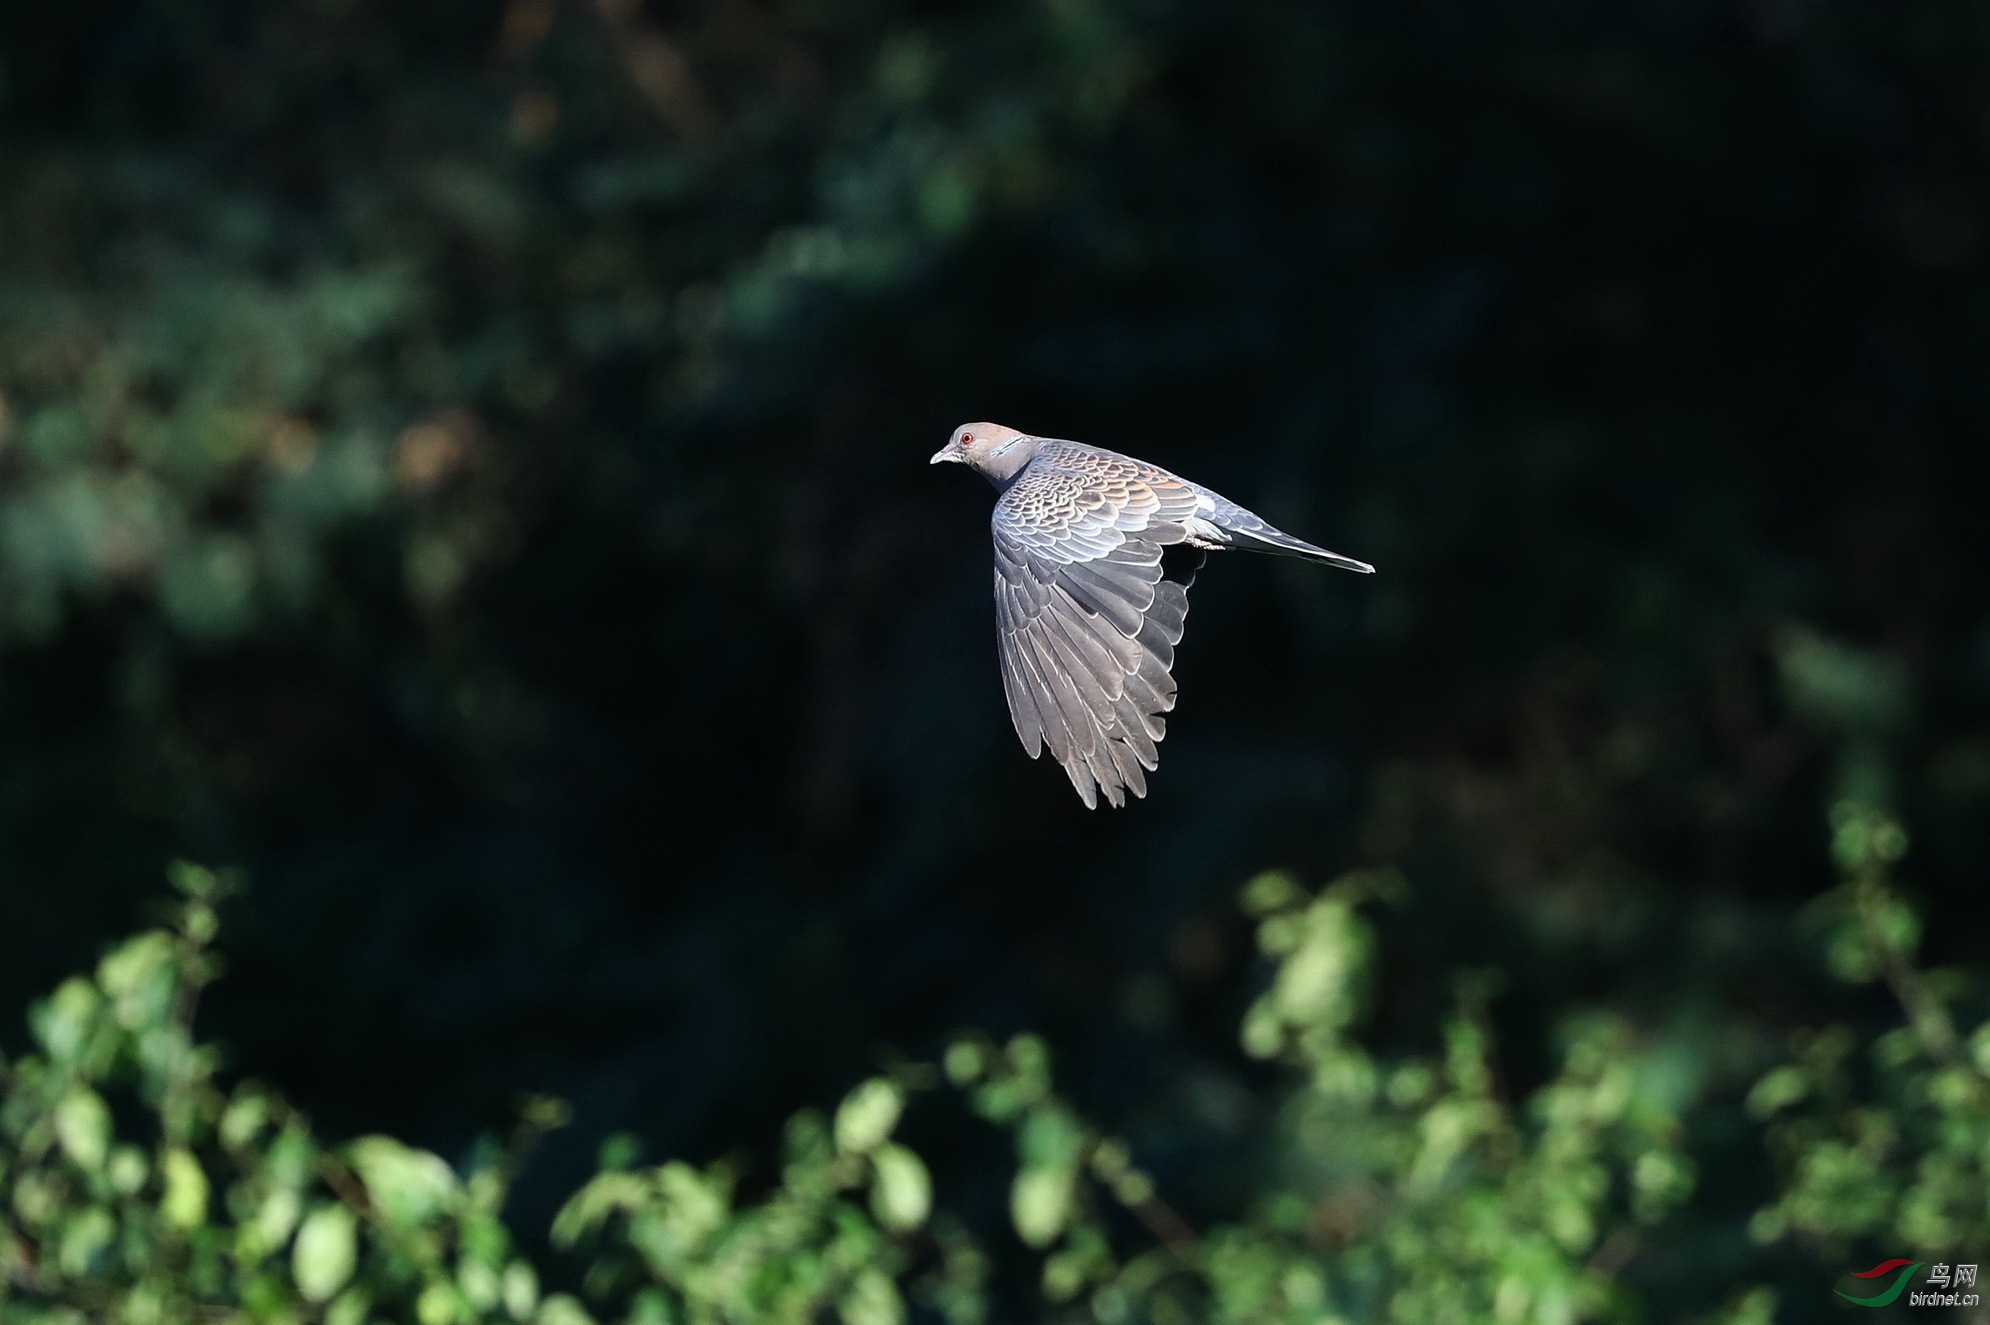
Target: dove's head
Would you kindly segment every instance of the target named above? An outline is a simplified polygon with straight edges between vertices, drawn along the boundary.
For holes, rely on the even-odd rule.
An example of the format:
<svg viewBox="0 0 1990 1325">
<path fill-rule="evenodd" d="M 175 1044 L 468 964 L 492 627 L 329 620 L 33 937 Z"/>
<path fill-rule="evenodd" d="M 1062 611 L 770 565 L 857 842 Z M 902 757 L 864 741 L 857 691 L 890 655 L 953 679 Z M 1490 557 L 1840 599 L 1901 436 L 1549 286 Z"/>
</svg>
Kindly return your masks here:
<svg viewBox="0 0 1990 1325">
<path fill-rule="evenodd" d="M 1007 426 L 991 423 L 970 423 L 957 428 L 946 446 L 931 457 L 930 463 L 952 462 L 965 464 L 999 486 L 1005 484 L 1033 458 L 1040 444 L 1040 439 Z"/>
</svg>

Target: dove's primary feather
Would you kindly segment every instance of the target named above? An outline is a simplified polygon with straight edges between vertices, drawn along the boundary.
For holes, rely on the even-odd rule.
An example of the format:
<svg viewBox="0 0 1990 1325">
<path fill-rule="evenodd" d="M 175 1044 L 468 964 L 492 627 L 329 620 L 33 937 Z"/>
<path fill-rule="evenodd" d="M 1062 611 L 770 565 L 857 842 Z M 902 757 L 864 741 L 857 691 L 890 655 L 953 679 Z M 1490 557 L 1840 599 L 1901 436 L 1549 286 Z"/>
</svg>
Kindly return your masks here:
<svg viewBox="0 0 1990 1325">
<path fill-rule="evenodd" d="M 1295 539 L 1221 496 L 1132 457 L 1066 441 L 1036 438 L 996 425 L 964 426 L 934 461 L 958 459 L 982 471 L 1002 489 L 992 517 L 1000 665 L 1006 698 L 1018 735 L 1033 758 L 1047 745 L 1089 808 L 1101 791 L 1112 805 L 1123 806 L 1127 789 L 1142 797 L 1177 693 L 1171 670 L 1187 612 L 1186 589 L 1206 550 L 1234 547 L 1304 557 L 1364 571 L 1371 567 Z M 1186 552 L 1187 566 L 1172 564 Z"/>
</svg>

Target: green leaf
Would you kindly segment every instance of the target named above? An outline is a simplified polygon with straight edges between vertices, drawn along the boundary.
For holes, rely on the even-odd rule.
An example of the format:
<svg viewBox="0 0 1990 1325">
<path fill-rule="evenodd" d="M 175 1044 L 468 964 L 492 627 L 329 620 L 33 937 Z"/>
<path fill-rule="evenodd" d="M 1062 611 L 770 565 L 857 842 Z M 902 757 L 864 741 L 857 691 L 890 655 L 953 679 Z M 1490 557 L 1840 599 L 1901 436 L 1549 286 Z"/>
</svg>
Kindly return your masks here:
<svg viewBox="0 0 1990 1325">
<path fill-rule="evenodd" d="M 454 1286 L 446 1282 L 430 1282 L 418 1297 L 416 1304 L 416 1317 L 421 1325 L 455 1325 L 466 1318 L 465 1305 Z"/>
<path fill-rule="evenodd" d="M 346 1148 L 345 1158 L 361 1178 L 376 1209 L 388 1223 L 405 1228 L 425 1223 L 453 1206 L 462 1192 L 450 1165 L 432 1153 L 409 1147 L 389 1137 L 376 1135 L 357 1139 Z"/>
<path fill-rule="evenodd" d="M 223 896 L 227 890 L 223 876 L 208 868 L 188 860 L 175 860 L 168 865 L 166 873 L 171 885 L 187 897 L 211 903 Z"/>
<path fill-rule="evenodd" d="M 1848 647 L 1801 625 L 1786 628 L 1774 642 L 1784 685 L 1792 706 L 1818 724 L 1860 736 L 1882 736 L 1900 729 L 1911 707 L 1906 669 L 1897 659 Z"/>
<path fill-rule="evenodd" d="M 985 1046 L 971 1039 L 962 1039 L 950 1044 L 945 1053 L 943 1063 L 945 1072 L 950 1082 L 956 1086 L 965 1086 L 979 1080 L 987 1069 L 988 1054 Z"/>
<path fill-rule="evenodd" d="M 1006 1046 L 1006 1053 L 1023 1101 L 1032 1104 L 1044 1098 L 1051 1088 L 1051 1056 L 1048 1044 L 1040 1035 L 1022 1032 L 1010 1038 Z"/>
<path fill-rule="evenodd" d="M 466 1257 L 459 1262 L 457 1274 L 457 1286 L 464 1300 L 474 1312 L 480 1315 L 494 1308 L 501 1301 L 502 1284 L 498 1271 L 486 1262 Z"/>
<path fill-rule="evenodd" d="M 266 1192 L 250 1218 L 238 1227 L 236 1253 L 239 1259 L 250 1261 L 259 1260 L 277 1251 L 290 1236 L 302 1213 L 302 1199 L 296 1188 L 279 1185 Z"/>
<path fill-rule="evenodd" d="M 577 1300 L 567 1294 L 551 1294 L 541 1303 L 535 1318 L 536 1325 L 594 1325 L 594 1321 Z"/>
<path fill-rule="evenodd" d="M 1017 1140 L 1019 1156 L 1025 1167 L 1039 1169 L 1076 1167 L 1084 1138 L 1083 1130 L 1077 1119 L 1066 1109 L 1057 1105 L 1045 1105 L 1032 1110 L 1019 1130 Z"/>
<path fill-rule="evenodd" d="M 539 1281 L 535 1270 L 528 1262 L 514 1261 L 506 1267 L 502 1279 L 501 1294 L 506 1310 L 519 1321 L 531 1318 L 539 1299 Z"/>
<path fill-rule="evenodd" d="M 106 1159 L 111 1133 L 111 1119 L 108 1107 L 99 1095 L 85 1087 L 78 1087 L 71 1090 L 56 1107 L 53 1122 L 58 1142 L 69 1159 L 79 1167 L 93 1172 L 99 1170 Z"/>
<path fill-rule="evenodd" d="M 98 968 L 98 982 L 111 999 L 115 1017 L 125 1028 L 133 1030 L 164 1021 L 170 1013 L 176 985 L 176 950 L 171 936 L 154 931 L 129 940 L 104 957 Z"/>
<path fill-rule="evenodd" d="M 1290 874 L 1283 871 L 1268 871 L 1257 876 L 1246 884 L 1240 895 L 1240 904 L 1247 914 L 1260 917 L 1293 907 L 1303 900 L 1304 895 Z"/>
<path fill-rule="evenodd" d="M 903 1098 L 898 1088 L 885 1078 L 871 1078 L 852 1090 L 839 1107 L 834 1122 L 834 1133 L 838 1149 L 846 1153 L 869 1153 L 888 1139 L 902 1112 Z"/>
<path fill-rule="evenodd" d="M 875 1267 L 866 1267 L 856 1275 L 838 1302 L 838 1312 L 847 1325 L 903 1325 L 905 1314 L 904 1302 L 893 1279 Z"/>
<path fill-rule="evenodd" d="M 1717 1318 L 1721 1325 L 1774 1325 L 1777 1315 L 1778 1295 L 1772 1288 L 1756 1287 L 1747 1290 L 1729 1303 L 1722 1314 Z"/>
<path fill-rule="evenodd" d="M 75 1278 L 90 1274 L 98 1255 L 110 1246 L 116 1235 L 116 1225 L 111 1213 L 99 1207 L 90 1207 L 75 1216 L 64 1231 L 59 1246 L 58 1259 L 63 1272 Z"/>
<path fill-rule="evenodd" d="M 329 1203 L 318 1206 L 306 1217 L 300 1227 L 293 1247 L 292 1264 L 293 1277 L 302 1296 L 312 1303 L 326 1302 L 339 1292 L 351 1278 L 357 1259 L 357 1221 L 351 1210 L 342 1204 Z"/>
<path fill-rule="evenodd" d="M 197 1228 L 206 1221 L 209 1196 L 209 1182 L 197 1160 L 184 1148 L 170 1148 L 161 1155 L 159 1165 L 163 1183 L 160 1212 L 168 1224 L 184 1229 Z"/>
<path fill-rule="evenodd" d="M 677 1316 L 663 1290 L 653 1287 L 638 1291 L 631 1300 L 629 1312 L 625 1320 L 625 1325 L 675 1325 Z"/>
<path fill-rule="evenodd" d="M 665 1219 L 677 1244 L 685 1248 L 700 1247 L 724 1225 L 730 1206 L 730 1187 L 722 1175 L 702 1173 L 684 1162 L 674 1161 L 656 1171 L 656 1182 L 665 1207 Z"/>
<path fill-rule="evenodd" d="M 355 1286 L 339 1296 L 326 1310 L 323 1325 L 364 1325 L 372 1303 L 370 1296 L 363 1287 Z"/>
<path fill-rule="evenodd" d="M 92 1028 L 101 1002 L 98 992 L 91 983 L 78 976 L 64 982 L 49 999 L 38 1005 L 29 1019 L 37 1039 L 55 1063 L 62 1064 L 72 1061 L 81 1051 Z"/>
<path fill-rule="evenodd" d="M 134 1146 L 122 1145 L 112 1149 L 106 1167 L 106 1173 L 113 1187 L 121 1194 L 127 1196 L 136 1195 L 144 1185 L 149 1175 L 149 1166 L 143 1152 Z"/>
<path fill-rule="evenodd" d="M 1048 1246 L 1062 1234 L 1072 1214 L 1074 1175 L 1067 1169 L 1024 1169 L 1016 1175 L 1012 1185 L 1010 1203 L 1012 1220 L 1019 1236 L 1027 1245 L 1039 1249 Z"/>
<path fill-rule="evenodd" d="M 1746 1097 L 1745 1108 L 1751 1117 L 1763 1119 L 1804 1098 L 1810 1088 L 1802 1071 L 1795 1066 L 1785 1064 L 1774 1068 L 1757 1082 Z"/>
<path fill-rule="evenodd" d="M 596 1230 L 613 1214 L 634 1209 L 647 1201 L 650 1187 L 641 1176 L 627 1172 L 614 1171 L 598 1175 L 570 1197 L 555 1218 L 550 1232 L 554 1246 L 569 1249 L 582 1237 Z"/>
<path fill-rule="evenodd" d="M 888 1143 L 879 1147 L 873 1155 L 874 1177 L 872 1192 L 872 1208 L 880 1223 L 893 1231 L 909 1231 L 922 1225 L 930 1212 L 932 1192 L 928 1171 L 917 1155 L 901 1146 Z"/>
<path fill-rule="evenodd" d="M 641 1156 L 643 1145 L 641 1138 L 631 1133 L 619 1132 L 610 1135 L 601 1142 L 597 1154 L 597 1167 L 604 1171 L 616 1171 L 632 1168 Z"/>
<path fill-rule="evenodd" d="M 252 1089 L 239 1090 L 222 1115 L 218 1129 L 222 1144 L 231 1149 L 239 1149 L 250 1145 L 269 1120 L 270 1110 L 268 1098 L 259 1091 Z"/>
</svg>

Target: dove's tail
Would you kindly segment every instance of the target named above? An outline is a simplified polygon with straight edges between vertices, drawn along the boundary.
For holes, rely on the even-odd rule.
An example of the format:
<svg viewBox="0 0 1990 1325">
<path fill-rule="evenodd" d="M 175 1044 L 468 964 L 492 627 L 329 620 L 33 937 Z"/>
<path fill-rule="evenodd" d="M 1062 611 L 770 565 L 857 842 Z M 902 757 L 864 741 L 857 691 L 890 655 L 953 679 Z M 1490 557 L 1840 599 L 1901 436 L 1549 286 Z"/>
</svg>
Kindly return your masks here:
<svg viewBox="0 0 1990 1325">
<path fill-rule="evenodd" d="M 1227 530 L 1230 546 L 1238 549 L 1315 561 L 1343 569 L 1368 574 L 1376 572 L 1372 565 L 1313 545 L 1267 525 L 1258 530 Z"/>
<path fill-rule="evenodd" d="M 1373 574 L 1375 569 L 1372 565 L 1313 545 L 1283 532 L 1244 507 L 1205 489 L 1198 489 L 1198 496 L 1203 499 L 1200 517 L 1190 522 L 1191 541 L 1198 537 L 1208 539 L 1208 545 L 1316 561 L 1355 572 Z"/>
</svg>

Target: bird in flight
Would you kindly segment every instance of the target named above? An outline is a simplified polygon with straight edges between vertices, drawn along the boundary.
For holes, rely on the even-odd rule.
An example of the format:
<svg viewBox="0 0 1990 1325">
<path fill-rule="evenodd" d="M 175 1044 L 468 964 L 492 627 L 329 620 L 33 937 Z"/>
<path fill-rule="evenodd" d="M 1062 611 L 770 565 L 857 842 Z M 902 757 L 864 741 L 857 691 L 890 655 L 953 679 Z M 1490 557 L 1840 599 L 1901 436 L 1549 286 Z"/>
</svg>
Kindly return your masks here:
<svg viewBox="0 0 1990 1325">
<path fill-rule="evenodd" d="M 992 519 L 1000 671 L 1014 727 L 1032 759 L 1048 745 L 1088 808 L 1096 808 L 1100 792 L 1114 807 L 1124 806 L 1126 791 L 1143 797 L 1177 693 L 1171 670 L 1187 611 L 1187 589 L 1210 551 L 1237 549 L 1301 558 L 1368 574 L 1374 567 L 1294 538 L 1219 494 L 1133 457 L 1065 440 L 1036 437 L 992 422 L 962 425 L 929 463 L 962 463 L 986 477 L 999 492 Z"/>
</svg>

